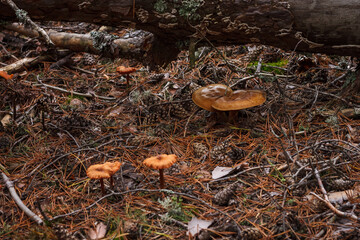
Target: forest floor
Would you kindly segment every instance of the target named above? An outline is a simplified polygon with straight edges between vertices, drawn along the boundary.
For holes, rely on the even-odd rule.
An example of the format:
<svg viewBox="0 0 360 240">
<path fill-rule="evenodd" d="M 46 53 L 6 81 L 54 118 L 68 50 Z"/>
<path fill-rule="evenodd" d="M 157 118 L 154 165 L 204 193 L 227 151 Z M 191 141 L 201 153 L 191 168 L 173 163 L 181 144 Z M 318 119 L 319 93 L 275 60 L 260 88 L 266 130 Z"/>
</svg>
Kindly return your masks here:
<svg viewBox="0 0 360 240">
<path fill-rule="evenodd" d="M 82 53 L 72 54 L 70 64 L 54 67 L 54 61 L 41 62 L 38 66 L 15 73 L 11 79 L 0 78 L 0 169 L 9 179 L 23 203 L 46 223 L 40 226 L 18 207 L 4 181 L 0 181 L 0 239 L 189 239 L 195 235 L 200 239 L 355 239 L 360 237 L 359 225 L 360 135 L 360 94 L 349 94 L 356 77 L 355 58 L 286 52 L 268 46 L 230 46 L 214 49 L 206 47 L 198 49 L 196 66 L 190 69 L 187 51 L 181 52 L 177 60 L 153 72 L 135 61 L 122 59 L 112 60 Z M 196 89 L 214 83 L 222 83 L 234 89 L 259 89 L 266 92 L 266 102 L 259 106 L 236 112 L 234 118 L 219 120 L 215 114 L 197 107 L 192 101 L 192 94 Z M 39 47 L 33 39 L 7 33 L 3 37 L 0 63 L 8 64 L 24 57 L 29 51 L 36 52 Z M 120 160 L 122 167 L 114 176 L 114 187 L 105 179 L 105 196 L 101 191 L 100 180 L 90 180 L 86 172 L 89 165 Z M 144 166 L 143 159 L 161 154 L 176 154 L 177 162 L 165 171 L 165 189 L 159 189 L 159 172 Z M 115 71 L 118 66 L 136 67 L 137 71 L 131 74 L 128 87 L 125 78 Z M 10 36 L 19 42 L 14 46 L 4 41 Z"/>
</svg>

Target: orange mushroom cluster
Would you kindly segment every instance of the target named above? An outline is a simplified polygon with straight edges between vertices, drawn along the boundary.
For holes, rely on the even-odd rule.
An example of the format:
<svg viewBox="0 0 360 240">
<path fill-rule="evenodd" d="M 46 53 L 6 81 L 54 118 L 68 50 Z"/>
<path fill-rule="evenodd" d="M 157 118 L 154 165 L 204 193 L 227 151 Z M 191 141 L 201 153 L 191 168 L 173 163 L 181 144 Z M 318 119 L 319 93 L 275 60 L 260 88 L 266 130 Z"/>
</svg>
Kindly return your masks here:
<svg viewBox="0 0 360 240">
<path fill-rule="evenodd" d="M 219 111 L 228 111 L 239 110 L 248 108 L 260 105 L 264 103 L 266 99 L 266 95 L 264 91 L 260 90 L 238 90 L 234 91 L 226 85 L 220 84 L 212 84 L 207 86 L 200 88 L 192 94 L 192 99 L 195 104 L 204 109 L 212 112 Z"/>
<path fill-rule="evenodd" d="M 114 185 L 112 176 L 119 170 L 122 164 L 123 163 L 121 163 L 117 161 L 115 162 L 107 162 L 103 164 L 99 164 L 91 165 L 87 170 L 87 176 L 91 179 L 99 179 L 101 184 L 101 186 L 102 194 L 105 195 L 105 192 L 103 179 L 108 178 L 110 178 L 110 182 L 112 189 Z"/>
<path fill-rule="evenodd" d="M 164 169 L 171 167 L 177 160 L 177 156 L 173 154 L 169 155 L 165 154 L 162 154 L 160 155 L 148 158 L 143 161 L 143 164 L 153 169 L 157 169 L 159 170 L 160 178 L 160 188 L 163 189 L 164 187 Z"/>
</svg>

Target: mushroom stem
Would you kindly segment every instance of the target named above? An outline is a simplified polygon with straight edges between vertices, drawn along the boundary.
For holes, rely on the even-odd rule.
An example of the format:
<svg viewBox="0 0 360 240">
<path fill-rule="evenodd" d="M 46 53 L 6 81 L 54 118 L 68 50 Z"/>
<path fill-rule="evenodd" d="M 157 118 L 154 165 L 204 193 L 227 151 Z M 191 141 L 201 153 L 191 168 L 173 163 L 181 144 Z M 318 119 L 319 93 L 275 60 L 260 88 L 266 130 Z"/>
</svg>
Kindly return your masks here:
<svg viewBox="0 0 360 240">
<path fill-rule="evenodd" d="M 238 114 L 238 110 L 231 110 L 233 111 L 229 111 L 229 122 L 233 124 L 235 124 L 237 121 Z"/>
<path fill-rule="evenodd" d="M 17 117 L 16 114 L 17 116 L 16 109 L 16 99 L 14 96 L 13 100 L 12 105 L 13 103 L 13 120 L 15 124 L 15 122 Z"/>
<path fill-rule="evenodd" d="M 129 74 L 126 74 L 126 88 L 130 87 L 129 86 L 129 78 L 130 80 Z"/>
<path fill-rule="evenodd" d="M 101 187 L 102 194 L 105 195 L 105 191 L 103 179 L 100 179 Z"/>
<path fill-rule="evenodd" d="M 160 189 L 163 189 L 164 187 L 164 170 L 163 169 L 159 169 L 160 177 Z"/>
<path fill-rule="evenodd" d="M 114 187 L 114 182 L 112 174 L 110 177 L 110 185 L 113 190 Z"/>
<path fill-rule="evenodd" d="M 222 111 L 215 110 L 216 116 L 215 115 L 216 121 L 217 122 L 219 123 L 228 122 L 228 118 L 226 114 L 226 112 Z"/>
</svg>

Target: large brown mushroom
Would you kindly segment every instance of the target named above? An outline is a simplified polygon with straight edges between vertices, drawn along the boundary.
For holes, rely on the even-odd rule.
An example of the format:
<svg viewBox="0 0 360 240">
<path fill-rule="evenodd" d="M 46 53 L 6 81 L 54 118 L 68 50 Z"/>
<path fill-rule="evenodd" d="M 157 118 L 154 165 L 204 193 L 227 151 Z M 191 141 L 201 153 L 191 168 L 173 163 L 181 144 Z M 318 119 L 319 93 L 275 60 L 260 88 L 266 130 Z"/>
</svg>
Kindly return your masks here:
<svg viewBox="0 0 360 240">
<path fill-rule="evenodd" d="M 236 90 L 230 95 L 224 96 L 220 98 L 213 102 L 212 107 L 213 108 L 220 111 L 224 111 L 239 110 L 249 108 L 260 105 L 264 103 L 266 99 L 266 95 L 264 91 L 258 90 Z"/>
<path fill-rule="evenodd" d="M 192 95 L 192 99 L 195 104 L 200 107 L 206 110 L 213 112 L 215 111 L 213 107 L 212 106 L 215 101 L 220 98 L 225 96 L 229 96 L 232 92 L 231 88 L 227 87 L 226 85 L 220 84 L 210 84 L 210 85 L 197 89 Z"/>
<path fill-rule="evenodd" d="M 143 161 L 143 164 L 153 169 L 158 169 L 160 174 L 160 188 L 163 189 L 164 187 L 164 169 L 171 167 L 177 160 L 177 156 L 173 154 L 169 155 L 165 154 L 162 154 L 160 155 L 148 158 Z"/>
<path fill-rule="evenodd" d="M 234 122 L 235 122 L 235 115 L 236 117 L 238 111 L 244 109 L 249 108 L 263 104 L 266 100 L 266 95 L 264 91 L 258 90 L 237 90 L 231 93 L 231 95 L 222 97 L 217 99 L 212 105 L 213 108 L 219 111 L 229 111 L 229 121 Z"/>
<path fill-rule="evenodd" d="M 219 114 L 226 111 L 230 111 L 230 118 L 233 118 L 235 111 L 252 107 L 263 104 L 266 99 L 266 95 L 264 91 L 258 90 L 239 90 L 233 91 L 225 85 L 219 84 L 212 84 L 201 88 L 195 91 L 192 96 L 192 99 L 195 104 L 202 108 L 212 112 L 216 112 L 219 118 L 224 115 Z"/>
</svg>

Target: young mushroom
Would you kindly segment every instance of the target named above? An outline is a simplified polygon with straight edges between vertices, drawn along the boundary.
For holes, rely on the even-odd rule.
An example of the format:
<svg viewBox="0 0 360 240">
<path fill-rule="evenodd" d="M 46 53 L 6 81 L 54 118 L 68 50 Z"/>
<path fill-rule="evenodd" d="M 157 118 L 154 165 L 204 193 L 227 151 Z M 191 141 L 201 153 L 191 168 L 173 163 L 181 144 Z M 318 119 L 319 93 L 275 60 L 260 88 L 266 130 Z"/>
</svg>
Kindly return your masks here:
<svg viewBox="0 0 360 240">
<path fill-rule="evenodd" d="M 97 164 L 90 166 L 87 170 L 87 176 L 91 179 L 99 179 L 101 184 L 101 190 L 103 195 L 105 195 L 105 191 L 103 179 L 106 178 L 110 178 L 111 187 L 113 187 L 113 180 L 112 176 L 119 170 L 122 164 L 119 162 L 107 162 L 103 164 Z"/>
<path fill-rule="evenodd" d="M 134 72 L 138 70 L 137 69 L 132 67 L 118 66 L 116 69 L 117 72 L 121 75 L 125 75 L 126 77 L 126 86 L 128 89 L 129 85 L 129 82 L 130 78 L 129 74 Z"/>
<path fill-rule="evenodd" d="M 157 169 L 159 170 L 160 178 L 160 188 L 163 189 L 164 187 L 164 169 L 171 167 L 177 160 L 177 156 L 173 154 L 169 155 L 165 154 L 162 154 L 160 155 L 148 158 L 143 161 L 143 164 L 153 169 Z"/>
</svg>

